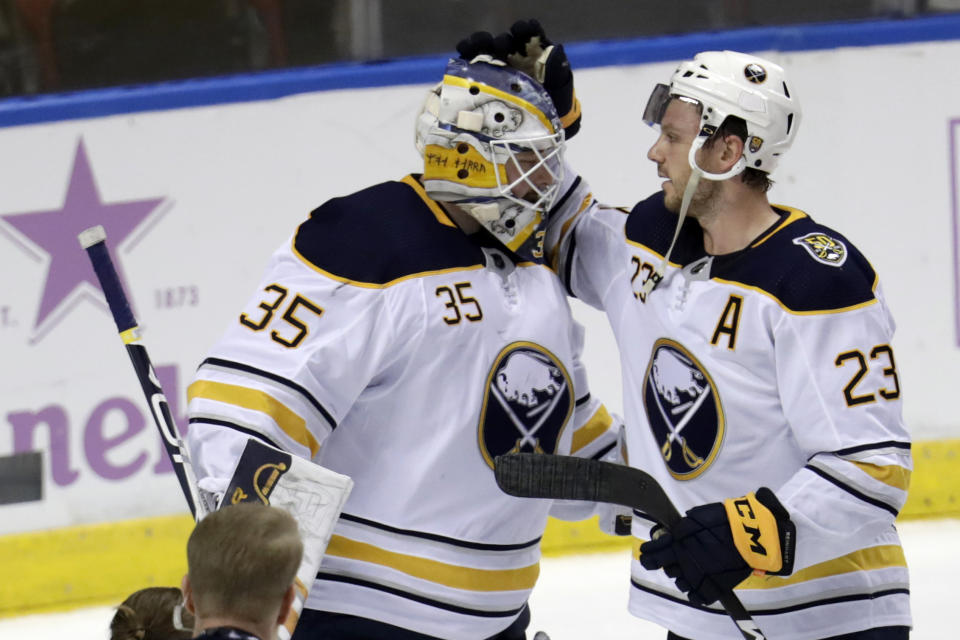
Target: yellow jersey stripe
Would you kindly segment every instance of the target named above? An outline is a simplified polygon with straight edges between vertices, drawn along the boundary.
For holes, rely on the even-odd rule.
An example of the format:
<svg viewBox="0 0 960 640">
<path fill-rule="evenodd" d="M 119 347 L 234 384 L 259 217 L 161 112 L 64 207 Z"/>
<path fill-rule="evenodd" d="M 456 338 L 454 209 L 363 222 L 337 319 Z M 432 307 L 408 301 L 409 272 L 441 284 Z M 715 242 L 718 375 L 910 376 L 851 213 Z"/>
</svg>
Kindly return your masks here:
<svg viewBox="0 0 960 640">
<path fill-rule="evenodd" d="M 295 588 L 302 598 L 305 599 L 309 596 L 309 590 L 307 586 L 303 583 L 299 577 L 295 577 L 294 584 Z"/>
<path fill-rule="evenodd" d="M 789 212 L 789 215 L 778 225 L 761 239 L 749 246 L 756 247 L 761 245 L 780 231 L 787 226 L 801 219 L 808 217 L 806 213 L 797 209 L 787 206 L 774 204 L 773 207 L 785 210 Z"/>
<path fill-rule="evenodd" d="M 326 555 L 372 563 L 393 569 L 414 577 L 452 588 L 470 591 L 489 592 L 533 589 L 539 573 L 539 563 L 515 569 L 488 570 L 454 565 L 434 560 L 387 550 L 374 545 L 354 540 L 338 535 L 333 535 L 327 548 Z"/>
<path fill-rule="evenodd" d="M 581 427 L 574 432 L 571 447 L 571 454 L 575 453 L 595 440 L 606 432 L 612 422 L 612 418 L 606 409 L 602 404 L 589 420 Z"/>
<path fill-rule="evenodd" d="M 907 566 L 902 547 L 898 545 L 882 545 L 855 551 L 844 556 L 813 565 L 795 572 L 789 576 L 752 575 L 738 585 L 735 589 L 773 589 L 823 578 L 859 571 L 866 571 Z M 632 549 L 633 559 L 640 560 L 640 547 L 646 540 L 634 539 Z"/>
<path fill-rule="evenodd" d="M 307 428 L 305 419 L 276 399 L 264 392 L 241 386 L 205 380 L 197 380 L 189 386 L 187 392 L 188 402 L 195 398 L 211 400 L 263 413 L 271 417 L 282 430 L 296 442 L 308 448 L 313 456 L 318 452 L 320 446 L 318 441 Z"/>
<path fill-rule="evenodd" d="M 428 196 L 419 181 L 411 175 L 407 175 L 400 181 L 412 188 L 424 202 L 434 215 L 438 222 L 446 226 L 452 227 L 456 227 L 455 223 L 453 222 L 439 204 Z"/>
<path fill-rule="evenodd" d="M 882 483 L 900 490 L 907 491 L 910 483 L 911 471 L 903 467 L 896 465 L 878 465 L 867 463 L 850 461 L 849 462 L 874 479 Z"/>
<path fill-rule="evenodd" d="M 898 545 L 884 545 L 858 550 L 845 556 L 811 566 L 784 577 L 776 576 L 751 576 L 737 586 L 737 589 L 770 589 L 853 572 L 864 571 L 907 566 L 902 547 Z"/>
<path fill-rule="evenodd" d="M 877 298 L 873 298 L 864 302 L 844 307 L 832 309 L 805 311 L 797 311 L 789 308 L 773 294 L 759 287 L 745 284 L 741 282 L 715 277 L 711 279 L 717 282 L 752 291 L 759 293 L 772 300 L 785 311 L 792 315 L 802 316 L 825 315 L 847 312 L 870 306 L 879 302 Z M 875 278 L 873 288 L 876 288 L 877 281 Z"/>
<path fill-rule="evenodd" d="M 658 260 L 663 260 L 664 256 L 650 247 L 639 242 L 632 240 L 626 236 L 624 231 L 624 236 L 628 244 L 646 251 L 652 254 Z M 672 261 L 668 261 L 667 265 L 676 268 L 680 268 L 683 266 L 678 263 Z"/>
<path fill-rule="evenodd" d="M 291 245 L 291 252 L 309 268 L 335 281 L 354 286 L 371 289 L 383 289 L 410 280 L 431 276 L 483 269 L 485 265 L 480 264 L 467 266 L 461 266 L 415 273 L 400 277 L 381 284 L 361 281 L 342 277 L 320 268 L 305 257 L 295 248 L 295 238 Z M 523 266 L 522 262 L 517 266 Z"/>
</svg>

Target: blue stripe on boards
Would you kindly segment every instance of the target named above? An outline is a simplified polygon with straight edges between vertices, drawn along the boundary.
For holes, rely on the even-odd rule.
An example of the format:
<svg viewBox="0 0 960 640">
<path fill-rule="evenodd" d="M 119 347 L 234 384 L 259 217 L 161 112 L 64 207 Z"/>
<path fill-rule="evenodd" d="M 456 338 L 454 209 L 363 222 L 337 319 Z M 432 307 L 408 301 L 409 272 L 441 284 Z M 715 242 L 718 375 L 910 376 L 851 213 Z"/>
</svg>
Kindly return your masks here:
<svg viewBox="0 0 960 640">
<path fill-rule="evenodd" d="M 355 63 L 342 63 L 319 66 L 66 93 L 0 99 L 0 127 L 151 111 L 273 99 L 308 92 L 430 83 L 440 80 L 448 55 L 437 55 Z M 626 65 L 687 59 L 698 51 L 728 49 L 747 52 L 816 50 L 843 47 L 858 47 L 960 39 L 960 14 L 946 14 L 919 18 L 892 20 L 872 20 L 749 28 L 715 32 L 592 42 L 569 43 L 566 49 L 574 69 Z"/>
</svg>

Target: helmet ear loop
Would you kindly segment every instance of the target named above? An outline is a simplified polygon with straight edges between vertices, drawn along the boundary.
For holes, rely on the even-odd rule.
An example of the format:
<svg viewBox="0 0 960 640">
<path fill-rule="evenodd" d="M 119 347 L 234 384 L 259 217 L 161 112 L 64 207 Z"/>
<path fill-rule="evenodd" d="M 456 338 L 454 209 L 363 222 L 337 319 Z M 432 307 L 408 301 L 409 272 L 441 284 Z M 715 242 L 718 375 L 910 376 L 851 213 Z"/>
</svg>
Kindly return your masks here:
<svg viewBox="0 0 960 640">
<path fill-rule="evenodd" d="M 696 155 L 710 137 L 708 136 L 699 136 L 692 142 L 688 157 L 688 162 L 694 173 L 713 181 L 721 181 L 729 179 L 743 172 L 746 168 L 746 158 L 742 155 L 730 170 L 721 174 L 712 173 L 700 168 L 696 161 Z"/>
</svg>

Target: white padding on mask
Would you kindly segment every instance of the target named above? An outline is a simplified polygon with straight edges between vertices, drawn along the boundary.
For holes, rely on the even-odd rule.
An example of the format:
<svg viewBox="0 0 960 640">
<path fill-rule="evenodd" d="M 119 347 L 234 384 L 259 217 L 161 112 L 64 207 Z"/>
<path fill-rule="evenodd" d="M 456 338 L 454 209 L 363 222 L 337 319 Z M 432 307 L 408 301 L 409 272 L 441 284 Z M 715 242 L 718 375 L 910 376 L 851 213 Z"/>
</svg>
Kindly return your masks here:
<svg viewBox="0 0 960 640">
<path fill-rule="evenodd" d="M 483 125 L 483 113 L 478 111 L 459 111 L 456 126 L 461 129 L 472 131 L 480 131 Z"/>
</svg>

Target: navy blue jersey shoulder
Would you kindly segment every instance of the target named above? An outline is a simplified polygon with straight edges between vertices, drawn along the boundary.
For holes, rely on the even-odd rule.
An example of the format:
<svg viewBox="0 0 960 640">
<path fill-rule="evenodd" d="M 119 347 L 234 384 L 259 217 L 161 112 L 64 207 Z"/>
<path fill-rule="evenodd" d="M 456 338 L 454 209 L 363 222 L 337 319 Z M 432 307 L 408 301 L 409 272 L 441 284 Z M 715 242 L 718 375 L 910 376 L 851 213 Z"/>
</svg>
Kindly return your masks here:
<svg viewBox="0 0 960 640">
<path fill-rule="evenodd" d="M 313 265 L 340 278 L 366 283 L 385 284 L 400 278 L 426 272 L 483 264 L 483 254 L 477 244 L 444 217 L 442 222 L 421 194 L 410 185 L 398 180 L 375 185 L 346 196 L 331 199 L 314 210 L 298 230 L 294 242 L 296 251 Z"/>
<path fill-rule="evenodd" d="M 777 299 L 786 308 L 795 312 L 821 312 L 841 309 L 869 302 L 875 298 L 876 274 L 866 258 L 841 234 L 816 222 L 801 212 L 776 209 L 782 218 L 747 248 L 734 253 L 714 257 L 709 276 L 763 290 Z M 674 235 L 677 216 L 665 208 L 662 191 L 635 205 L 628 218 L 625 231 L 628 240 L 664 256 Z M 707 255 L 703 242 L 703 234 L 696 220 L 686 219 L 669 261 L 682 267 Z"/>
<path fill-rule="evenodd" d="M 676 229 L 677 215 L 665 208 L 663 191 L 659 191 L 634 206 L 628 216 L 625 228 L 625 233 L 628 240 L 664 256 L 669 248 Z M 687 218 L 684 222 L 683 228 L 671 253 L 670 261 L 681 266 L 703 257 L 705 253 L 699 224 L 693 218 Z"/>
<path fill-rule="evenodd" d="M 783 219 L 780 226 L 767 236 L 763 236 L 746 250 L 716 259 L 710 276 L 731 280 L 759 288 L 772 294 L 788 309 L 795 312 L 825 312 L 863 304 L 874 300 L 877 277 L 873 268 L 859 250 L 842 235 L 804 215 L 789 222 L 789 212 L 780 209 Z"/>
</svg>

